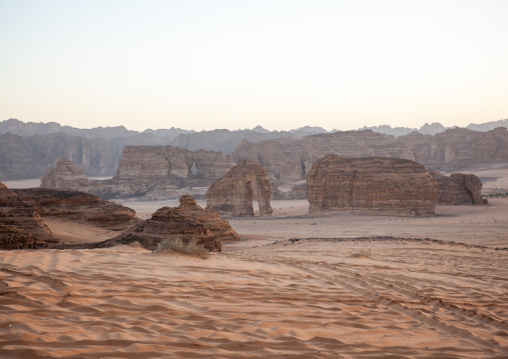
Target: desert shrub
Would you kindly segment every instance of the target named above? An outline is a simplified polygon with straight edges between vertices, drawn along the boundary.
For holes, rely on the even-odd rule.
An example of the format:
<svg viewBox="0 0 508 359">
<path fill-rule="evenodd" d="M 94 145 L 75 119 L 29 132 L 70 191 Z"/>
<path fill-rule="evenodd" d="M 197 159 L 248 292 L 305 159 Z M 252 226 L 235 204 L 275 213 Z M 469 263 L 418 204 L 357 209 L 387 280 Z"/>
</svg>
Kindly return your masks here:
<svg viewBox="0 0 508 359">
<path fill-rule="evenodd" d="M 176 237 L 178 238 L 166 239 L 158 243 L 157 247 L 154 252 L 166 251 L 170 251 L 180 253 L 205 259 L 209 257 L 209 251 L 202 245 L 197 243 L 196 239 L 192 239 L 185 243 L 181 237 Z"/>
<path fill-rule="evenodd" d="M 351 257 L 362 258 L 371 258 L 371 254 L 372 254 L 370 249 L 363 249 L 358 252 L 351 254 Z"/>
</svg>

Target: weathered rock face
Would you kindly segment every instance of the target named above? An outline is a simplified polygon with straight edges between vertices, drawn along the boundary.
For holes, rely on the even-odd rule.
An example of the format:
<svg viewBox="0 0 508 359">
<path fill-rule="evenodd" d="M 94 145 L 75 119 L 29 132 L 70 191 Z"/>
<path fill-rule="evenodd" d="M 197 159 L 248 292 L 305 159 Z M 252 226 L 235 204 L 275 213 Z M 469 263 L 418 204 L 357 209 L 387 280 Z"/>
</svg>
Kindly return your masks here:
<svg viewBox="0 0 508 359">
<path fill-rule="evenodd" d="M 307 173 L 315 161 L 330 153 L 348 157 L 382 156 L 415 160 L 413 152 L 408 146 L 397 141 L 394 137 L 376 133 L 370 130 L 363 131 L 349 131 L 303 137 L 297 140 L 289 138 L 282 138 L 275 140 L 262 141 L 258 143 L 242 141 L 233 152 L 228 156 L 237 163 L 246 159 L 257 161 L 266 169 L 268 173 L 274 175 L 277 180 L 284 182 L 305 180 Z"/>
<path fill-rule="evenodd" d="M 211 185 L 205 195 L 207 202 L 206 209 L 220 213 L 221 215 L 237 217 L 246 216 L 254 216 L 253 203 L 253 199 L 258 200 L 260 216 L 270 215 L 273 211 L 270 205 L 271 190 L 271 186 L 267 176 L 266 171 L 258 162 L 245 160 L 227 172 L 224 177 L 218 180 Z"/>
<path fill-rule="evenodd" d="M 33 178 L 40 178 L 47 170 L 53 166 L 58 158 L 64 157 L 68 158 L 85 170 L 88 175 L 101 176 L 111 174 L 118 165 L 118 156 L 110 144 L 102 139 L 89 139 L 62 134 L 34 135 L 26 138 L 8 133 L 0 136 L 0 170 L 5 175 L 4 179 Z"/>
<path fill-rule="evenodd" d="M 89 194 L 77 191 L 65 191 L 42 188 L 32 188 L 28 189 L 19 189 L 14 191 L 23 201 L 38 208 L 38 211 L 41 217 L 61 217 L 73 221 L 85 221 L 93 225 L 114 230 L 124 230 L 138 223 L 140 220 L 135 217 L 135 211 L 129 208 L 106 201 L 94 195 Z"/>
<path fill-rule="evenodd" d="M 439 186 L 438 204 L 453 205 L 479 205 L 484 204 L 481 192 L 482 187 L 482 183 L 476 175 L 470 174 L 454 173 L 449 176 L 442 175 L 434 171 L 430 171 L 431 174 Z"/>
<path fill-rule="evenodd" d="M 35 249 L 47 247 L 49 244 L 58 242 L 53 236 L 51 232 L 42 219 L 35 207 L 25 202 L 15 193 L 6 187 L 4 184 L 0 183 L 0 249 Z"/>
<path fill-rule="evenodd" d="M 399 140 L 415 150 L 416 157 L 416 161 L 423 164 L 428 168 L 439 169 L 452 169 L 475 164 L 481 164 L 497 162 L 508 162 L 508 133 L 506 128 L 501 127 L 487 132 L 478 132 L 462 128 L 449 129 L 434 136 L 415 134 L 399 137 Z"/>
<path fill-rule="evenodd" d="M 314 164 L 307 176 L 307 198 L 310 204 L 309 213 L 317 213 L 331 211 L 360 213 L 365 214 L 384 214 L 408 216 L 433 216 L 438 196 L 438 187 L 436 182 L 425 168 L 420 164 L 409 160 L 383 157 L 365 158 L 345 158 L 334 155 L 328 155 Z"/>
<path fill-rule="evenodd" d="M 45 188 L 60 189 L 72 189 L 78 187 L 78 188 L 87 184 L 88 180 L 83 171 L 78 169 L 74 163 L 66 158 L 61 158 L 57 163 L 55 167 L 51 169 L 45 174 L 41 180 L 41 187 Z"/>
<path fill-rule="evenodd" d="M 154 179 L 167 178 L 173 176 L 184 178 L 203 178 L 212 181 L 217 179 L 224 175 L 226 171 L 236 164 L 230 160 L 220 152 L 201 150 L 195 152 L 172 146 L 127 146 L 124 149 L 117 173 L 114 179 L 141 179 L 145 178 Z"/>
<path fill-rule="evenodd" d="M 180 197 L 180 207 L 164 207 L 156 211 L 151 218 L 140 223 L 119 236 L 112 239 L 97 243 L 86 244 L 85 247 L 90 248 L 95 248 L 108 247 L 121 244 L 130 244 L 138 241 L 142 247 L 149 249 L 155 249 L 158 243 L 166 239 L 180 238 L 185 242 L 195 239 L 206 248 L 211 251 L 221 251 L 222 247 L 221 243 L 226 242 L 239 241 L 240 237 L 231 227 L 228 222 L 220 218 L 218 214 L 213 212 L 203 210 L 196 202 L 193 197 L 186 195 Z"/>
</svg>

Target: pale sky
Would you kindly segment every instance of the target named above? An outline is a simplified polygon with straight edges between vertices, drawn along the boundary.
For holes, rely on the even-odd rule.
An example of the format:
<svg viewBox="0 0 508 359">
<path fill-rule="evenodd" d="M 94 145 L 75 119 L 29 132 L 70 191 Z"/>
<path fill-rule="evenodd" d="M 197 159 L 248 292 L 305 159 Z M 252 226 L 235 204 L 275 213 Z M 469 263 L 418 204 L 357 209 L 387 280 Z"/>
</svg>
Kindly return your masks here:
<svg viewBox="0 0 508 359">
<path fill-rule="evenodd" d="M 260 125 L 271 130 L 291 129 L 307 125 L 342 130 L 385 124 L 393 126 L 419 127 L 425 123 L 440 122 L 446 126 L 463 126 L 508 118 L 508 0 L 372 1 L 310 0 L 194 1 L 60 0 L 0 0 L 0 121 L 15 118 L 25 122 L 55 122 L 81 128 L 122 125 L 132 130 L 178 127 L 197 130 L 221 128 L 242 129 Z"/>
</svg>

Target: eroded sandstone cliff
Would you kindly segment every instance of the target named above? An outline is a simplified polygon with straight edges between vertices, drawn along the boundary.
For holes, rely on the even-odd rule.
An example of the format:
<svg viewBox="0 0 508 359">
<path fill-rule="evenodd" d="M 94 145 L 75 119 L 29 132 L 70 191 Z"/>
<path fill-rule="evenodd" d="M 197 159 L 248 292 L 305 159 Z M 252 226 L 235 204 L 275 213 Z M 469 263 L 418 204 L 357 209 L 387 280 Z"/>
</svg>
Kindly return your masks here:
<svg viewBox="0 0 508 359">
<path fill-rule="evenodd" d="M 32 249 L 45 248 L 50 244 L 58 242 L 40 216 L 36 207 L 26 202 L 0 182 L 0 249 Z"/>
<path fill-rule="evenodd" d="M 261 216 L 270 215 L 273 211 L 270 205 L 271 190 L 271 186 L 267 176 L 266 171 L 258 162 L 254 161 L 245 160 L 228 171 L 223 177 L 212 184 L 206 193 L 206 198 L 207 202 L 206 209 L 220 213 L 221 215 L 237 217 L 246 216 L 254 216 L 253 203 L 254 198 L 258 202 L 259 206 L 259 211 Z"/>
<path fill-rule="evenodd" d="M 43 188 L 15 189 L 14 191 L 23 201 L 38 208 L 38 211 L 41 217 L 57 217 L 72 221 L 83 222 L 87 222 L 95 226 L 117 231 L 126 229 L 138 223 L 140 220 L 136 218 L 134 210 L 102 199 L 97 196 L 77 191 L 72 191 L 58 190 Z"/>
<path fill-rule="evenodd" d="M 430 173 L 436 181 L 439 187 L 438 203 L 448 205 L 480 205 L 485 203 L 481 193 L 482 187 L 482 183 L 476 175 L 472 174 L 453 173 L 449 176 L 446 176 L 432 170 Z"/>
<path fill-rule="evenodd" d="M 310 204 L 309 213 L 316 213 L 332 211 L 366 214 L 384 214 L 408 216 L 433 216 L 438 196 L 438 185 L 426 169 L 421 164 L 405 159 L 381 157 L 357 158 L 346 158 L 335 155 L 327 155 L 313 165 L 307 176 L 307 198 Z"/>
<path fill-rule="evenodd" d="M 246 159 L 259 162 L 263 167 L 279 181 L 284 182 L 305 180 L 307 173 L 315 162 L 327 154 L 335 154 L 346 157 L 357 157 L 378 156 L 400 158 L 415 160 L 414 152 L 405 144 L 397 141 L 394 137 L 376 133 L 370 130 L 363 131 L 348 131 L 302 137 L 301 139 L 283 138 L 255 143 L 243 140 L 229 156 L 235 163 Z"/>
</svg>

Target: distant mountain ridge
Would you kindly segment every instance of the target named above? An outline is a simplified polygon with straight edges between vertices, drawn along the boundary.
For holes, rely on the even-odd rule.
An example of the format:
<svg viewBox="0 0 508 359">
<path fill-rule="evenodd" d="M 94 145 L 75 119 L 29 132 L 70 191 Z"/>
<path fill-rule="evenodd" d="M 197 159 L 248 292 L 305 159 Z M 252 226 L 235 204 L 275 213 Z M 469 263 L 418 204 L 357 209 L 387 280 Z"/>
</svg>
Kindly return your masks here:
<svg viewBox="0 0 508 359">
<path fill-rule="evenodd" d="M 334 130 L 328 131 L 320 127 L 307 126 L 287 131 L 269 131 L 260 126 L 249 129 L 231 131 L 226 129 L 196 132 L 173 128 L 168 129 L 146 130 L 142 132 L 127 130 L 124 126 L 110 127 L 101 127 L 90 129 L 79 129 L 54 123 L 27 123 L 14 119 L 0 122 L 0 180 L 8 180 L 32 178 L 39 178 L 62 157 L 70 159 L 88 176 L 112 176 L 116 173 L 124 146 L 177 146 L 194 152 L 200 149 L 218 151 L 229 155 L 244 141 L 251 143 L 281 139 L 282 141 L 295 140 L 308 136 L 330 134 L 343 131 Z M 429 138 L 450 130 L 438 123 L 424 125 L 419 129 L 400 127 L 393 128 L 387 125 L 361 129 L 357 131 L 369 130 L 409 141 L 413 149 L 421 151 L 420 158 L 432 158 L 422 149 L 430 146 Z M 508 127 L 508 119 L 479 124 L 471 124 L 467 127 L 473 131 L 489 132 L 498 127 Z"/>
</svg>

